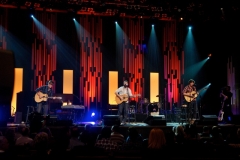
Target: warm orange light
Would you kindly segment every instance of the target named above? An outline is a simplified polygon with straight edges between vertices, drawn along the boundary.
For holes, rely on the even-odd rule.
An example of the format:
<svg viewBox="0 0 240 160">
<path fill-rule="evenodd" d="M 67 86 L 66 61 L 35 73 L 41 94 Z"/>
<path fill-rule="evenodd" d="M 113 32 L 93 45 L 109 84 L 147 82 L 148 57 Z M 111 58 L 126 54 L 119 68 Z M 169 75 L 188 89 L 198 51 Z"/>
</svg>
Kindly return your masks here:
<svg viewBox="0 0 240 160">
<path fill-rule="evenodd" d="M 14 86 L 12 98 L 11 105 L 11 116 L 15 116 L 15 113 L 17 109 L 16 103 L 17 101 L 17 93 L 22 91 L 23 81 L 23 68 L 15 68 L 14 73 Z"/>
<path fill-rule="evenodd" d="M 211 52 L 208 56 L 209 57 L 213 56 L 212 55 Z"/>
<path fill-rule="evenodd" d="M 158 95 L 159 95 L 159 73 L 155 73 L 151 72 L 150 75 L 150 102 L 159 102 L 159 97 L 155 97 Z"/>
<path fill-rule="evenodd" d="M 118 87 L 118 71 L 109 71 L 109 93 L 108 91 L 109 97 L 109 104 L 112 105 L 117 105 L 116 101 L 115 100 L 115 92 Z"/>
<path fill-rule="evenodd" d="M 73 70 L 63 70 L 63 94 L 73 94 Z"/>
</svg>

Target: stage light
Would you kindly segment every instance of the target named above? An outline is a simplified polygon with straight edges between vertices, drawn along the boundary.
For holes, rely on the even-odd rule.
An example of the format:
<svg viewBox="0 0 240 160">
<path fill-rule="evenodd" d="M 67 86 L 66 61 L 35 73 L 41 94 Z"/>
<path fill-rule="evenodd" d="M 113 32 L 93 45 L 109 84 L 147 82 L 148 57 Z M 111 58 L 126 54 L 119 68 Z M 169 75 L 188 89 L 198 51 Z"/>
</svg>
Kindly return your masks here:
<svg viewBox="0 0 240 160">
<path fill-rule="evenodd" d="M 93 113 L 92 111 L 91 117 L 94 117 L 95 115 L 94 111 Z"/>
<path fill-rule="evenodd" d="M 193 27 L 189 27 L 189 30 L 193 29 L 191 28 Z"/>
<path fill-rule="evenodd" d="M 181 20 L 183 20 L 182 16 L 180 19 Z"/>
<path fill-rule="evenodd" d="M 72 19 L 75 21 L 75 18 Z"/>
<path fill-rule="evenodd" d="M 35 16 L 31 15 L 32 18 L 35 18 L 33 17 Z"/>
<path fill-rule="evenodd" d="M 212 84 L 210 83 L 207 85 L 210 86 Z"/>
<path fill-rule="evenodd" d="M 117 24 L 117 21 L 115 21 L 115 24 Z"/>
<path fill-rule="evenodd" d="M 154 27 L 154 24 L 152 24 L 152 27 Z"/>
</svg>

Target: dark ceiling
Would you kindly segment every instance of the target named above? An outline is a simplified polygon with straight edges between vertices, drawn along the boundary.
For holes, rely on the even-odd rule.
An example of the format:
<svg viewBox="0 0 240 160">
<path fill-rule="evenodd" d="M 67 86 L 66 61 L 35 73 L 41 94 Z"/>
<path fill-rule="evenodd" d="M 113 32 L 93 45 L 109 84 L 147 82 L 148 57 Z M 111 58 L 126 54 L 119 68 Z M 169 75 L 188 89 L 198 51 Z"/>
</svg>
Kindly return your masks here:
<svg viewBox="0 0 240 160">
<path fill-rule="evenodd" d="M 76 14 L 89 14 L 107 16 L 131 16 L 145 18 L 153 17 L 157 19 L 169 20 L 170 19 L 183 19 L 189 21 L 197 21 L 220 20 L 218 21 L 234 20 L 240 17 L 239 8 L 239 4 L 237 0 L 225 0 L 221 1 L 213 0 L 199 0 L 195 1 L 191 0 L 27 0 L 29 1 L 21 0 L 0 0 L 0 8 L 16 8 L 38 10 L 44 10 L 54 12 L 72 12 Z"/>
</svg>

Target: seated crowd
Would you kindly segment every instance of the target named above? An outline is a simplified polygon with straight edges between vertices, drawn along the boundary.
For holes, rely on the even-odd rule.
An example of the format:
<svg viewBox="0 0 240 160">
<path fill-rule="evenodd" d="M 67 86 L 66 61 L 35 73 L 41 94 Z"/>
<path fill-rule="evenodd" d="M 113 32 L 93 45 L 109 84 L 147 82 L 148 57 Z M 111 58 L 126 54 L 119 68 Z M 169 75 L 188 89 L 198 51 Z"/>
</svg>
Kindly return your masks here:
<svg viewBox="0 0 240 160">
<path fill-rule="evenodd" d="M 218 158 L 236 159 L 239 157 L 240 145 L 240 129 L 236 128 L 229 130 L 227 134 L 223 134 L 219 127 L 215 126 L 212 127 L 204 126 L 201 133 L 198 133 L 196 126 L 188 124 L 184 126 L 180 125 L 175 127 L 171 130 L 163 130 L 158 127 L 152 128 L 147 137 L 143 137 L 135 127 L 129 127 L 126 135 L 124 135 L 120 126 L 114 125 L 111 127 L 103 126 L 100 133 L 96 133 L 92 130 L 93 126 L 89 124 L 85 126 L 84 130 L 80 132 L 79 127 L 75 126 L 69 127 L 63 127 L 54 134 L 52 132 L 47 126 L 35 131 L 24 124 L 20 124 L 16 130 L 12 128 L 8 128 L 4 133 L 0 132 L 0 159 L 6 158 L 31 159 L 50 159 L 58 157 L 63 158 L 79 158 L 83 159 L 89 156 L 105 156 L 105 159 L 114 158 L 118 156 L 145 159 L 154 158 L 158 157 L 162 159 L 175 159 Z"/>
</svg>

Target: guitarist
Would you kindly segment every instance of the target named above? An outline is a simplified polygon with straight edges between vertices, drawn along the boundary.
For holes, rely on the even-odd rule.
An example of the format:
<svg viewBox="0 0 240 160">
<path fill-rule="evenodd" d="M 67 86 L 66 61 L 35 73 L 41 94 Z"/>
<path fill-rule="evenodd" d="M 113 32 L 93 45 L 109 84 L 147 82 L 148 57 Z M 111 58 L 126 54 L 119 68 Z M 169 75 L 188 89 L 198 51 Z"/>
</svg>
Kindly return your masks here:
<svg viewBox="0 0 240 160">
<path fill-rule="evenodd" d="M 232 92 L 230 91 L 231 89 L 231 87 L 229 86 L 227 86 L 223 88 L 220 94 L 221 103 L 222 102 L 224 102 L 223 107 L 223 112 L 224 112 L 223 116 L 223 120 L 225 123 L 230 122 L 233 114 L 231 108 L 232 104 L 231 102 L 233 93 L 232 95 Z"/>
<path fill-rule="evenodd" d="M 53 93 L 52 87 L 54 83 L 52 80 L 48 80 L 50 81 L 47 81 L 47 85 L 44 85 L 40 87 L 35 90 L 36 94 L 40 97 L 38 98 L 44 98 L 38 93 L 42 92 L 40 93 L 46 94 L 49 96 L 47 97 L 52 97 Z M 43 110 L 43 114 L 44 118 L 48 115 L 48 109 L 49 111 L 48 103 L 47 101 L 43 101 L 39 103 L 37 103 L 37 111 L 38 113 L 42 113 L 42 109 Z M 55 99 L 55 97 L 52 98 Z"/>
<path fill-rule="evenodd" d="M 186 85 L 182 92 L 183 96 L 186 96 L 191 98 L 193 99 L 189 102 L 186 101 L 187 109 L 187 113 L 188 111 L 187 116 L 189 121 L 190 119 L 190 117 L 192 121 L 194 117 L 196 119 L 197 106 L 196 97 L 195 99 L 193 94 L 192 96 L 192 92 L 197 92 L 196 89 L 195 85 L 195 81 L 192 79 L 191 78 L 188 82 L 188 83 L 187 87 Z"/>
<path fill-rule="evenodd" d="M 118 113 L 121 124 L 122 125 L 126 124 L 126 120 L 128 115 L 129 101 L 127 100 L 128 101 L 123 101 L 120 105 L 119 103 L 118 109 Z M 119 87 L 115 92 L 115 95 L 121 100 L 123 100 L 121 96 L 122 95 L 126 94 L 127 96 L 128 94 L 128 98 L 130 98 L 134 97 L 131 90 L 128 86 L 128 82 L 129 81 L 125 80 L 124 79 L 123 86 Z"/>
</svg>

